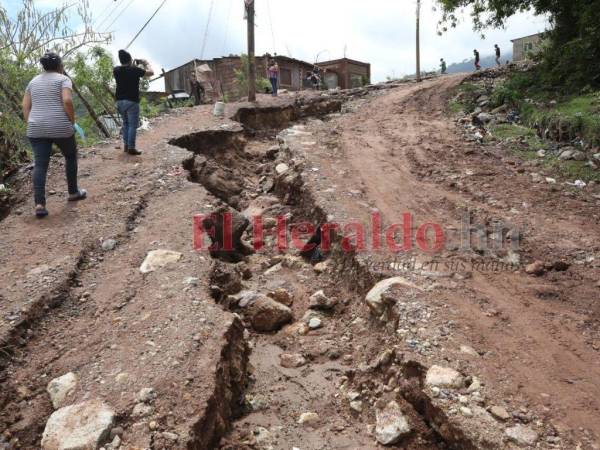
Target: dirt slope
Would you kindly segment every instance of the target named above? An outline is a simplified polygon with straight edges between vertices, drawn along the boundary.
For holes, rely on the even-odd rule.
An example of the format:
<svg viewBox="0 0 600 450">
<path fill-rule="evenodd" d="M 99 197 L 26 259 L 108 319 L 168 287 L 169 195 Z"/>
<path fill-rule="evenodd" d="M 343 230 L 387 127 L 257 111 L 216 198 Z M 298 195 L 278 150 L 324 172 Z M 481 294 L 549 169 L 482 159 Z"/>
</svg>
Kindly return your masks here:
<svg viewBox="0 0 600 450">
<path fill-rule="evenodd" d="M 482 376 L 496 392 L 496 400 L 517 411 L 522 408 L 525 416 L 535 414 L 558 430 L 576 435 L 574 442 L 598 442 L 600 412 L 598 403 L 600 366 L 598 339 L 600 306 L 597 301 L 600 293 L 598 260 L 600 236 L 598 201 L 587 192 L 577 192 L 567 187 L 557 189 L 533 181 L 529 173 L 539 171 L 511 155 L 509 150 L 499 145 L 484 147 L 463 141 L 459 132 L 446 113 L 447 100 L 462 76 L 451 76 L 396 90 L 374 100 L 355 103 L 353 113 L 313 127 L 318 145 L 303 149 L 309 167 L 315 167 L 306 180 L 337 220 L 344 222 L 354 218 L 369 224 L 369 213 L 379 211 L 385 223 L 402 223 L 404 211 L 412 213 L 416 225 L 434 221 L 449 231 L 459 229 L 465 208 L 470 210 L 474 225 L 483 224 L 491 234 L 491 224 L 500 220 L 523 231 L 519 252 L 523 266 L 539 259 L 551 267 L 558 262 L 568 263 L 568 271 L 550 270 L 541 278 L 525 274 L 523 270 L 482 270 L 481 263 L 498 263 L 508 256 L 506 250 L 484 255 L 478 251 L 447 250 L 433 257 L 415 251 L 417 259 L 437 261 L 438 265 L 428 265 L 426 271 L 458 273 L 458 277 L 430 301 L 446 304 L 448 320 L 454 325 L 457 339 L 474 347 L 483 357 L 468 362 L 471 369 Z M 387 269 L 394 259 L 392 255 L 366 251 L 363 258 Z"/>
</svg>

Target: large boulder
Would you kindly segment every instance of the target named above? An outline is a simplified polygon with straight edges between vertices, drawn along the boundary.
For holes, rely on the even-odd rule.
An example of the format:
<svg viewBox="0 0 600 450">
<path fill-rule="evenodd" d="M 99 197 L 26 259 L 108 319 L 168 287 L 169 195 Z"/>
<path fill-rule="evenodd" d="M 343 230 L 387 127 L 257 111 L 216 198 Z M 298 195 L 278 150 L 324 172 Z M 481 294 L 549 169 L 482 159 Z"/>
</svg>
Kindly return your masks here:
<svg viewBox="0 0 600 450">
<path fill-rule="evenodd" d="M 109 437 L 115 418 L 115 412 L 107 405 L 99 400 L 93 400 L 62 408 L 54 412 L 50 417 L 46 425 L 43 435 L 41 445 L 42 450 L 97 450 Z"/>
<path fill-rule="evenodd" d="M 376 419 L 375 436 L 378 442 L 383 445 L 392 445 L 397 443 L 405 436 L 411 432 L 411 427 L 407 419 L 404 415 L 400 407 L 396 401 L 391 401 L 383 408 L 376 411 Z"/>
<path fill-rule="evenodd" d="M 279 330 L 284 325 L 293 321 L 293 314 L 290 308 L 264 295 L 258 295 L 245 309 L 244 316 L 248 319 L 252 326 L 257 331 L 261 331 L 266 332 Z"/>
</svg>

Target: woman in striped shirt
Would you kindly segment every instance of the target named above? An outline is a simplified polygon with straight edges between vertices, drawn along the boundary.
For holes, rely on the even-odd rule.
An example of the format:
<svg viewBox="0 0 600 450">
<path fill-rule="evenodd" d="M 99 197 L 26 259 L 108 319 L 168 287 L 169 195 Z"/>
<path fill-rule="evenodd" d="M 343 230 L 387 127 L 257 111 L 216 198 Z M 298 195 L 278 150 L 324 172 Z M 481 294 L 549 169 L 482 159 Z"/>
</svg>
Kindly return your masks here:
<svg viewBox="0 0 600 450">
<path fill-rule="evenodd" d="M 31 80 L 27 87 L 23 100 L 23 112 L 27 127 L 27 134 L 33 150 L 34 156 L 33 185 L 36 208 L 35 213 L 38 218 L 46 217 L 48 213 L 46 206 L 45 190 L 47 171 L 52 151 L 52 145 L 56 144 L 63 154 L 66 162 L 66 174 L 69 194 L 68 201 L 84 200 L 87 195 L 86 191 L 78 188 L 77 179 L 77 149 L 73 126 L 75 121 L 71 80 L 63 74 L 63 67 L 61 59 L 57 54 L 48 52 L 40 60 L 45 71 Z"/>
</svg>

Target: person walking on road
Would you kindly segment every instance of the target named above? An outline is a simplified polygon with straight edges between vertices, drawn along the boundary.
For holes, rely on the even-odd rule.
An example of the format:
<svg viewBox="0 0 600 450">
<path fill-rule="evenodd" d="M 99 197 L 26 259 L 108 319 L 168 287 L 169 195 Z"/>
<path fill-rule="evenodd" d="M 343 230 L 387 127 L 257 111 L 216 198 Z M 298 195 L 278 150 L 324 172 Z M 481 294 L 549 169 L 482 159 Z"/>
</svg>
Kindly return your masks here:
<svg viewBox="0 0 600 450">
<path fill-rule="evenodd" d="M 440 65 L 441 73 L 442 75 L 446 74 L 447 70 L 447 66 L 445 61 L 442 57 L 440 60 Z"/>
<path fill-rule="evenodd" d="M 268 63 L 267 74 L 272 87 L 272 96 L 278 96 L 279 76 L 279 67 L 277 63 L 274 59 L 270 59 Z"/>
<path fill-rule="evenodd" d="M 501 66 L 500 57 L 501 59 L 501 52 L 499 47 L 496 43 L 495 46 L 495 59 L 497 66 Z"/>
<path fill-rule="evenodd" d="M 48 51 L 40 60 L 44 72 L 31 80 L 26 89 L 22 104 L 24 118 L 27 125 L 27 136 L 31 144 L 34 156 L 33 185 L 36 217 L 42 218 L 47 216 L 45 189 L 48 169 L 53 143 L 60 149 L 65 159 L 65 168 L 69 195 L 67 200 L 72 201 L 84 200 L 87 196 L 87 192 L 83 189 L 79 189 L 77 178 L 78 171 L 77 150 L 74 127 L 75 121 L 75 115 L 72 97 L 72 82 L 64 73 L 62 61 L 59 55 Z"/>
<path fill-rule="evenodd" d="M 480 60 L 480 55 L 477 49 L 474 50 L 475 59 L 475 63 L 474 61 L 476 71 L 478 71 L 481 69 Z"/>
<path fill-rule="evenodd" d="M 116 83 L 116 92 L 117 108 L 122 118 L 123 126 L 122 130 L 124 145 L 124 151 L 131 155 L 140 155 L 143 153 L 136 149 L 136 135 L 139 122 L 140 106 L 140 95 L 139 82 L 141 78 L 148 78 L 155 74 L 146 60 L 137 60 L 133 61 L 131 56 L 126 50 L 120 50 L 118 54 L 121 65 L 114 68 L 113 73 Z M 143 65 L 143 68 L 138 67 L 137 64 Z"/>
</svg>

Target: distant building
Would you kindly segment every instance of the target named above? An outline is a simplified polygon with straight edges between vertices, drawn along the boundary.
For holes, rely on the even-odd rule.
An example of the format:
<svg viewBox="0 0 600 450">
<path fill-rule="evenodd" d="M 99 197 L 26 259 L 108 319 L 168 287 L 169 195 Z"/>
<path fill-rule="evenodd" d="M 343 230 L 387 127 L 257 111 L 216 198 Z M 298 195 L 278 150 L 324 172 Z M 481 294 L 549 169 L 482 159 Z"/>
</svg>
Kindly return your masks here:
<svg viewBox="0 0 600 450">
<path fill-rule="evenodd" d="M 541 48 L 541 44 L 544 39 L 544 33 L 538 33 L 532 35 L 512 40 L 511 41 L 513 44 L 513 61 L 517 62 L 522 61 L 526 59 L 531 55 L 535 54 L 539 52 Z"/>
<path fill-rule="evenodd" d="M 211 68 L 214 84 L 218 85 L 217 90 L 221 91 L 231 100 L 235 100 L 244 96 L 236 82 L 236 70 L 241 70 L 241 57 L 235 55 L 208 60 L 200 60 L 196 59 L 164 73 L 166 93 L 182 90 L 190 94 L 192 93 L 191 80 L 195 67 L 206 64 Z M 275 58 L 280 68 L 280 88 L 295 91 L 302 89 L 304 74 L 313 69 L 313 64 L 284 56 L 276 56 Z M 257 77 L 266 77 L 267 64 L 269 56 L 256 56 Z"/>
<path fill-rule="evenodd" d="M 342 89 L 346 89 L 363 86 L 370 83 L 371 75 L 371 69 L 370 64 L 346 58 L 328 61 L 317 63 L 320 68 L 324 70 L 324 82 L 327 87 L 331 89 L 338 87 Z"/>
</svg>

